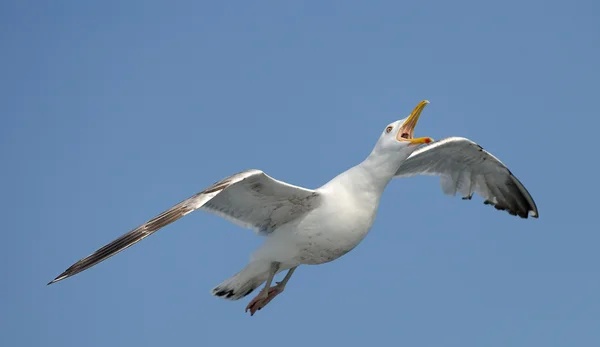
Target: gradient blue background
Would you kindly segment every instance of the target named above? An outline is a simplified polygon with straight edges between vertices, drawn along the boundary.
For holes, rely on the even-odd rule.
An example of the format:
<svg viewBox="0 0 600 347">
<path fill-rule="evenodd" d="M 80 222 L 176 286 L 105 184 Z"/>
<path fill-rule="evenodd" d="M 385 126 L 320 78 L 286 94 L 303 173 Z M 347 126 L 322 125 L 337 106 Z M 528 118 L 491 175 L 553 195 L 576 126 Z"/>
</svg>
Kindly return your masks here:
<svg viewBox="0 0 600 347">
<path fill-rule="evenodd" d="M 0 80 L 1 232 L 0 346 L 207 346 L 253 345 L 304 346 L 336 345 L 437 346 L 600 346 L 600 238 L 597 225 L 598 173 L 599 1 L 584 1 L 413 1 L 409 2 L 307 1 L 154 2 L 146 1 L 3 1 L 0 5 Z M 385 192 L 374 228 L 362 244 L 343 258 L 328 265 L 299 268 L 285 293 L 252 318 L 243 312 L 248 299 L 232 303 L 212 297 L 208 290 L 243 267 L 260 238 L 217 217 L 202 212 L 192 214 L 115 257 L 75 277 L 48 287 L 44 285 L 74 262 L 174 204 L 226 176 L 245 169 L 259 168 L 276 178 L 307 187 L 317 187 L 366 157 L 386 124 L 404 118 L 421 99 L 430 99 L 416 134 L 438 138 L 454 135 L 472 138 L 505 162 L 533 194 L 540 211 L 540 220 L 521 220 L 483 205 L 479 197 L 469 202 L 442 195 L 437 178 L 423 177 L 394 181 Z"/>
</svg>

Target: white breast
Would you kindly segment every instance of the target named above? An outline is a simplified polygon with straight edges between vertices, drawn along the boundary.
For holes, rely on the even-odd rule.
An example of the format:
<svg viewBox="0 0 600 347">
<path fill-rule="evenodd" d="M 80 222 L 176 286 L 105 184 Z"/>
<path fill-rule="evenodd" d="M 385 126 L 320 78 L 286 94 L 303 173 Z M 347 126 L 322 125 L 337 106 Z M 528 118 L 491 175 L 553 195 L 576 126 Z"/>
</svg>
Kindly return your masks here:
<svg viewBox="0 0 600 347">
<path fill-rule="evenodd" d="M 375 219 L 380 194 L 337 188 L 335 189 L 326 189 L 322 191 L 323 199 L 320 207 L 308 213 L 305 217 L 283 226 L 267 237 L 263 246 L 255 253 L 255 257 L 268 258 L 293 266 L 301 264 L 319 264 L 334 260 L 344 255 L 358 245 L 368 233 Z"/>
</svg>

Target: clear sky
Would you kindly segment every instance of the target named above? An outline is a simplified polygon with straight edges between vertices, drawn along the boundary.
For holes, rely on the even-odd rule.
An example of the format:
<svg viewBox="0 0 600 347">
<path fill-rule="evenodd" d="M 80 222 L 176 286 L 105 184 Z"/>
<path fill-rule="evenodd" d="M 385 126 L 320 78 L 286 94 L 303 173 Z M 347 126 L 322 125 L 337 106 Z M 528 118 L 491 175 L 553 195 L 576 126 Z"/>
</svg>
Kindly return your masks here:
<svg viewBox="0 0 600 347">
<path fill-rule="evenodd" d="M 0 346 L 319 346 L 324 345 L 365 346 L 600 346 L 600 236 L 597 224 L 598 160 L 600 29 L 598 1 L 221 1 L 130 1 L 2 1 L 0 5 L 0 137 L 1 245 Z M 232 303 L 210 296 L 210 289 L 242 268 L 261 238 L 213 215 L 198 211 L 90 270 L 50 287 L 46 283 L 79 259 L 155 215 L 222 178 L 245 169 L 258 168 L 278 179 L 314 189 L 366 157 L 386 124 L 405 117 L 421 99 L 430 99 L 415 134 L 437 139 L 453 135 L 469 137 L 501 159 L 531 192 L 540 210 L 540 220 L 523 220 L 483 205 L 480 197 L 467 201 L 442 195 L 437 177 L 419 177 L 392 182 L 384 194 L 375 225 L 363 243 L 341 259 L 325 265 L 300 267 L 282 295 L 252 318 L 243 312 L 249 298 Z"/>
</svg>

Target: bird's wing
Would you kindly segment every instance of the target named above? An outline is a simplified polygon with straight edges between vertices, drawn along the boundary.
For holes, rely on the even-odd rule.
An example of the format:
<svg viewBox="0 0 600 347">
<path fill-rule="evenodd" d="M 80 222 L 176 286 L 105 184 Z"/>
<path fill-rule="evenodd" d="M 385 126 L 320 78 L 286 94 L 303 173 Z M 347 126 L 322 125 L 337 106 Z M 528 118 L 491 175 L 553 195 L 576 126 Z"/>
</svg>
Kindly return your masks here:
<svg viewBox="0 0 600 347">
<path fill-rule="evenodd" d="M 462 195 L 464 199 L 471 199 L 474 191 L 485 199 L 484 203 L 492 205 L 499 210 L 505 210 L 512 215 L 517 215 L 523 218 L 531 217 L 538 218 L 538 212 L 535 202 L 527 190 L 502 162 L 469 139 L 458 137 L 450 137 L 417 149 L 401 166 L 396 173 L 395 177 L 406 177 L 418 175 L 433 175 L 441 177 L 441 185 L 445 194 L 453 195 L 457 193 Z"/>
<path fill-rule="evenodd" d="M 295 219 L 318 206 L 320 202 L 320 196 L 316 191 L 288 184 L 274 179 L 259 170 L 247 170 L 228 177 L 216 183 L 197 194 L 183 201 L 106 245 L 90 255 L 78 261 L 48 284 L 54 283 L 74 275 L 91 267 L 140 241 L 168 224 L 172 223 L 191 212 L 200 209 L 216 214 L 244 227 L 250 228 L 262 233 L 269 233 L 279 226 Z"/>
</svg>

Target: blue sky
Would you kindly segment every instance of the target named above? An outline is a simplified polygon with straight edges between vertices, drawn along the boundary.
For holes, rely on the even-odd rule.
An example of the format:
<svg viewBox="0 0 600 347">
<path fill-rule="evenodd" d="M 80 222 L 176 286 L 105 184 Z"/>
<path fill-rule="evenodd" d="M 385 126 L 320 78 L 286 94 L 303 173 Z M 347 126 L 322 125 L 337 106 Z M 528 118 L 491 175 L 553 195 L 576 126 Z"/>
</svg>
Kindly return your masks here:
<svg viewBox="0 0 600 347">
<path fill-rule="evenodd" d="M 598 193 L 598 91 L 600 51 L 597 1 L 502 1 L 413 1 L 409 2 L 305 1 L 157 2 L 133 1 L 76 2 L 5 1 L 0 4 L 0 101 L 1 211 L 3 217 L 1 262 L 0 346 L 263 345 L 304 346 L 308 345 L 499 346 L 598 346 L 600 342 L 600 282 L 596 209 Z M 385 125 L 406 116 L 421 99 L 429 99 L 416 133 L 438 139 L 453 135 L 469 137 L 500 158 L 531 192 L 540 210 L 540 220 L 521 220 L 482 205 L 480 197 L 468 202 L 442 195 L 437 178 L 419 177 L 392 182 L 385 193 L 373 230 L 358 248 L 331 264 L 298 268 L 285 293 L 252 318 L 242 312 L 249 299 L 232 303 L 210 296 L 210 289 L 242 268 L 261 238 L 211 214 L 196 212 L 94 268 L 53 286 L 44 285 L 75 261 L 183 199 L 226 176 L 245 169 L 258 168 L 276 178 L 307 187 L 317 187 L 367 156 Z"/>
</svg>

